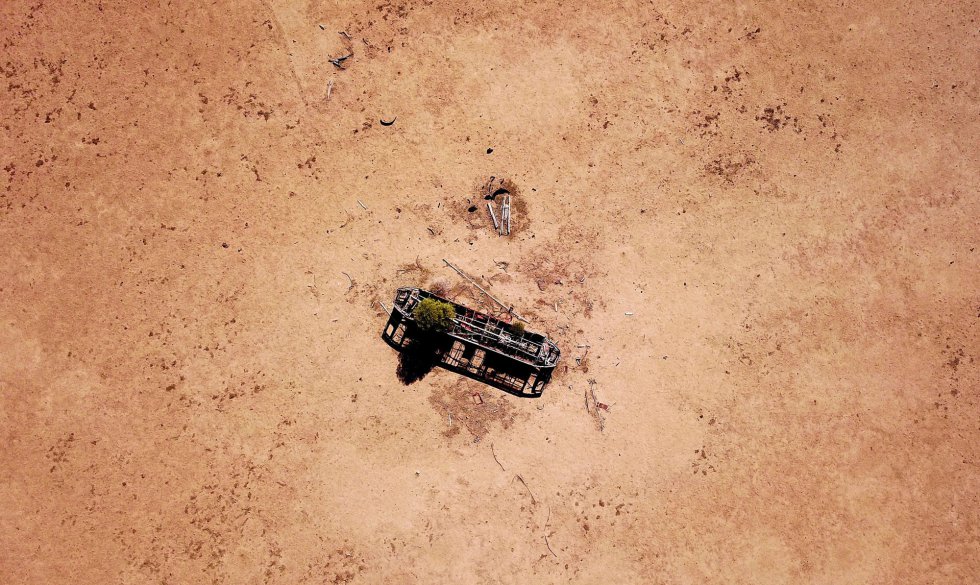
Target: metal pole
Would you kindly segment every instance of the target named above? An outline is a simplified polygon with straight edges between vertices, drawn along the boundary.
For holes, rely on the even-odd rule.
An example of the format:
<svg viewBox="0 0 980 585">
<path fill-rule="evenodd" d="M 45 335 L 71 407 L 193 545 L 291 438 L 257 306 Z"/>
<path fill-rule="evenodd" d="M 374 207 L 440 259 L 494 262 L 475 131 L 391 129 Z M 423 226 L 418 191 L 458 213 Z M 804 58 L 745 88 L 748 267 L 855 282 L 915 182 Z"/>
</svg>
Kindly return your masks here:
<svg viewBox="0 0 980 585">
<path fill-rule="evenodd" d="M 513 311 L 513 308 L 508 306 L 484 289 L 471 278 L 444 258 L 443 260 L 445 264 L 467 280 L 482 292 L 497 303 L 501 307 L 518 319 L 526 323 L 530 324 L 530 322 Z"/>
</svg>

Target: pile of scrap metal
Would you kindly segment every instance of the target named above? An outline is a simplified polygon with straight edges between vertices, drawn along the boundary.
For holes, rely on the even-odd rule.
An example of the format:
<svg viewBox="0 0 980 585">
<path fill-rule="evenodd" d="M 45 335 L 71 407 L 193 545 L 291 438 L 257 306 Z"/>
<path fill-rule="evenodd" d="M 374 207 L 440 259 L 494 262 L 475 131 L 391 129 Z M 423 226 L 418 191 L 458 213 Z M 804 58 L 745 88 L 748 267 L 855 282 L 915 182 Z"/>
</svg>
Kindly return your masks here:
<svg viewBox="0 0 980 585">
<path fill-rule="evenodd" d="M 511 195 L 509 190 L 502 186 L 494 191 L 493 187 L 495 179 L 492 176 L 490 181 L 487 185 L 487 195 L 484 199 L 488 199 L 487 206 L 494 228 L 500 236 L 511 236 Z M 500 208 L 499 219 L 494 207 L 499 197 L 500 203 Z M 504 185 L 503 180 L 499 184 Z"/>
</svg>

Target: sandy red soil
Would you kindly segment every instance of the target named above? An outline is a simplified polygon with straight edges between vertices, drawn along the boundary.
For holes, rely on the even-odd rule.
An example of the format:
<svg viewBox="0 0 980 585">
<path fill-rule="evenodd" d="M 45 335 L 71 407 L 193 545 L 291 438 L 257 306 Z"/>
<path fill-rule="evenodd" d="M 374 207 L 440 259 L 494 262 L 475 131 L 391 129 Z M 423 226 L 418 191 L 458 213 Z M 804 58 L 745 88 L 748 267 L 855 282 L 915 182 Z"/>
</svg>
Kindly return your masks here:
<svg viewBox="0 0 980 585">
<path fill-rule="evenodd" d="M 667 583 L 966 584 L 980 573 L 980 207 L 979 24 L 977 3 L 433 2 L 144 2 L 9 0 L 0 4 L 0 244 L 0 583 Z M 483 307 L 487 301 L 442 265 L 444 257 L 463 267 L 561 345 L 563 361 L 541 399 L 519 399 L 440 369 L 407 386 L 396 378 L 398 355 L 379 338 L 396 287 L 444 282 L 461 302 Z M 467 212 L 490 176 L 507 179 L 515 190 L 514 236 L 497 238 L 484 211 Z M 328 60 L 352 53 L 339 69 Z"/>
</svg>

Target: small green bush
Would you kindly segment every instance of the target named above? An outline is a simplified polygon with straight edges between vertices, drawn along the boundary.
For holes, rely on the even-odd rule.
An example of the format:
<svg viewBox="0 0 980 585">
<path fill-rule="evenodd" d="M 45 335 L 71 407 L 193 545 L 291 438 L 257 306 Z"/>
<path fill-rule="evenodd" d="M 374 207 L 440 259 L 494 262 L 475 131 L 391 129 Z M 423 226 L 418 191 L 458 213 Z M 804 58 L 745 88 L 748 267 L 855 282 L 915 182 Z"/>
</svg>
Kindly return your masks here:
<svg viewBox="0 0 980 585">
<path fill-rule="evenodd" d="M 427 298 L 420 301 L 415 307 L 412 312 L 412 316 L 422 331 L 445 330 L 451 327 L 455 316 L 454 306 L 449 303 L 430 298 Z"/>
</svg>

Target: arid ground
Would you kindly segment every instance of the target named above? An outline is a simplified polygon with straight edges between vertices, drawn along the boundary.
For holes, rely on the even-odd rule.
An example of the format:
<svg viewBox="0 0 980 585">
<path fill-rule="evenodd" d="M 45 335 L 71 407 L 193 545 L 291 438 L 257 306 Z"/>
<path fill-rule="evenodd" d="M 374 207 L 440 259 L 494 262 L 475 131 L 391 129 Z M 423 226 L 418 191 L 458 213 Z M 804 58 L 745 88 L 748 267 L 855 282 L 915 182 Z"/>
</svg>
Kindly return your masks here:
<svg viewBox="0 0 980 585">
<path fill-rule="evenodd" d="M 423 2 L 6 0 L 0 4 L 0 437 L 0 582 L 7 584 L 662 583 L 970 584 L 980 581 L 980 8 L 976 2 Z M 490 310 L 494 305 L 442 264 L 457 264 L 558 343 L 564 354 L 553 381 L 538 400 L 515 397 L 438 368 L 411 385 L 398 381 L 398 355 L 379 338 L 397 286 L 445 284 L 459 302 Z M 481 191 L 492 176 L 514 190 L 513 236 L 494 234 Z"/>
</svg>

